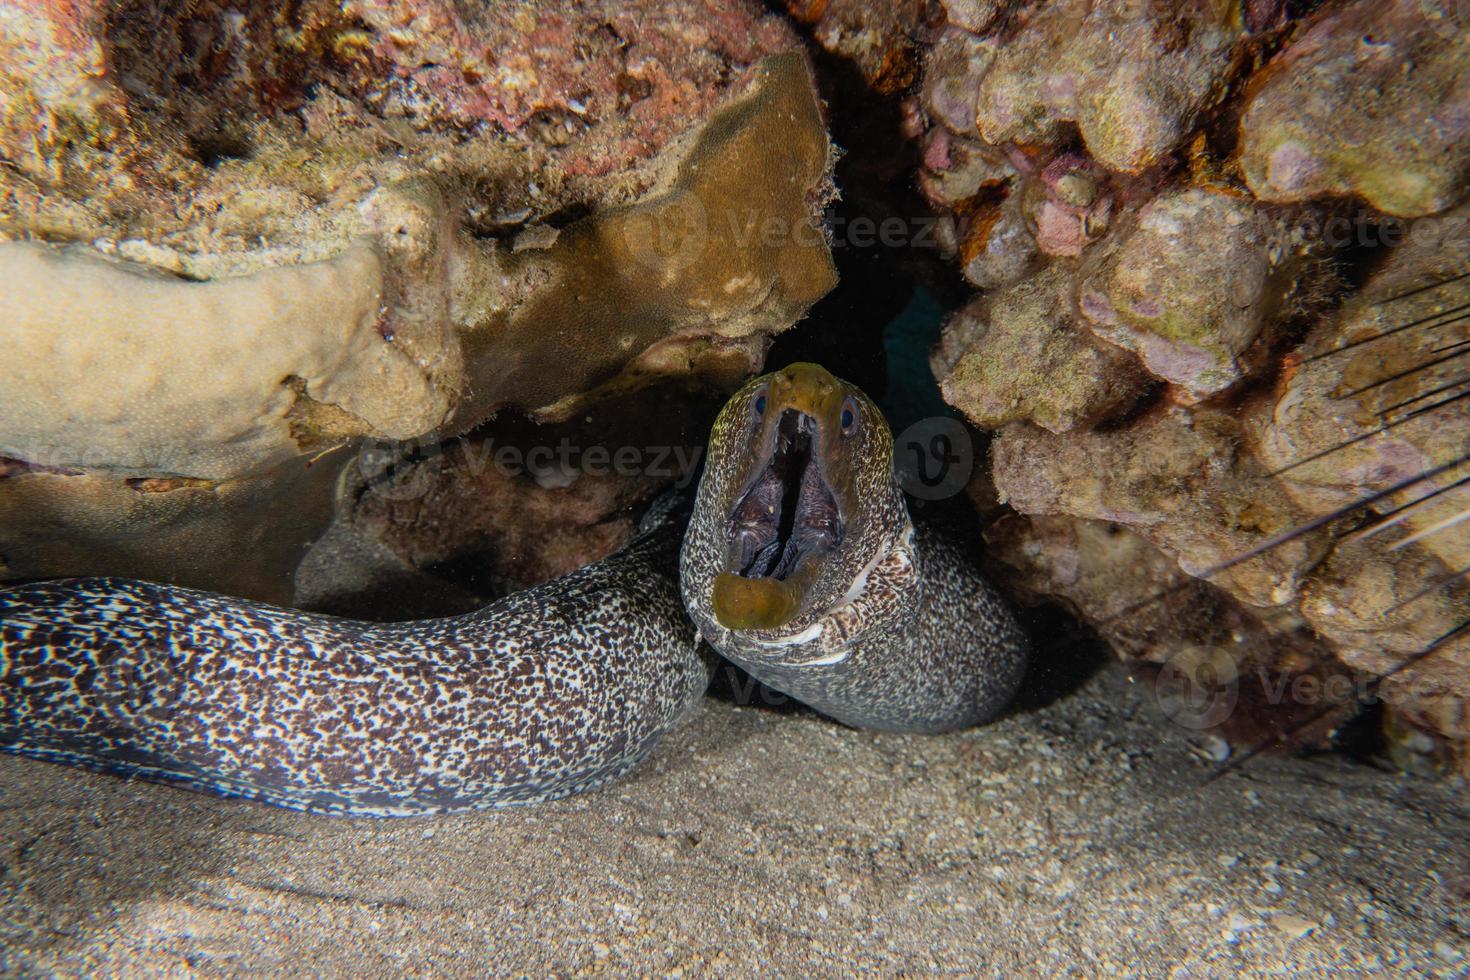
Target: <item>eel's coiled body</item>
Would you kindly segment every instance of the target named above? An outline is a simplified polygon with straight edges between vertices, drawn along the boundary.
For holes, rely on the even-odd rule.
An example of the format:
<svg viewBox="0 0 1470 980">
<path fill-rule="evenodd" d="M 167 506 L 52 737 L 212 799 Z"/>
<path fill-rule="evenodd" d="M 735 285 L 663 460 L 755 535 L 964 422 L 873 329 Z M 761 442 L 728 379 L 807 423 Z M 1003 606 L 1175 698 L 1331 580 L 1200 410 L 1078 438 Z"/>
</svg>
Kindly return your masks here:
<svg viewBox="0 0 1470 980">
<path fill-rule="evenodd" d="M 852 726 L 935 733 L 992 718 L 1009 701 L 1026 663 L 1026 640 L 965 549 L 925 526 L 915 529 L 892 470 L 892 435 L 872 402 L 815 365 L 796 365 L 746 385 L 718 418 L 692 518 L 672 496 L 656 504 L 629 546 L 601 561 L 461 617 L 397 624 L 365 623 L 299 612 L 175 587 L 116 579 L 81 579 L 0 589 L 0 750 L 319 812 L 395 817 L 550 800 L 600 786 L 630 769 L 693 708 L 708 685 L 712 663 L 699 637 L 767 683 Z"/>
<path fill-rule="evenodd" d="M 186 589 L 118 579 L 72 580 L 0 589 L 0 748 L 23 755 L 155 779 L 304 810 L 353 815 L 396 816 L 482 808 L 553 799 L 601 786 L 635 765 L 697 703 L 708 685 L 709 668 L 678 595 L 675 573 L 683 516 L 661 512 L 619 553 L 548 584 L 517 593 L 465 616 L 400 624 L 374 624 L 313 615 Z"/>
</svg>

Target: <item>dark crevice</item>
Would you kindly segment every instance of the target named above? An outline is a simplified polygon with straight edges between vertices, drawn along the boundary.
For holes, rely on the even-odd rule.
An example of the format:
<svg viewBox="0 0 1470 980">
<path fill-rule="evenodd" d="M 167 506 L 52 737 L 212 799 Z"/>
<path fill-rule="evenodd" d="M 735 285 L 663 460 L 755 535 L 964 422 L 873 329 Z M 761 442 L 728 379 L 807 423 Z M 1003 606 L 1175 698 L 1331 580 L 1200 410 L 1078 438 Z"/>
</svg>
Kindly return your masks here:
<svg viewBox="0 0 1470 980">
<path fill-rule="evenodd" d="M 223 131 L 216 131 L 212 133 L 191 135 L 188 140 L 192 155 L 204 166 L 210 169 L 214 169 L 231 160 L 249 160 L 253 154 L 253 145 L 244 135 Z"/>
</svg>

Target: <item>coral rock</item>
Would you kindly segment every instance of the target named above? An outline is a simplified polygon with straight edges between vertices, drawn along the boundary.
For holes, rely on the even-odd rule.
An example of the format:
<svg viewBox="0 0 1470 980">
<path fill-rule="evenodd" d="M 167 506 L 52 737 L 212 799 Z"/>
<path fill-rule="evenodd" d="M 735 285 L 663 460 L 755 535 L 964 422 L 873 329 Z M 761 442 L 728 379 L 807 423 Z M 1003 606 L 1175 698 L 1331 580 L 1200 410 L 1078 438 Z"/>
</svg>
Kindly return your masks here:
<svg viewBox="0 0 1470 980">
<path fill-rule="evenodd" d="M 1440 736 L 1463 742 L 1470 738 L 1470 642 L 1460 631 L 1470 615 L 1470 591 L 1447 574 L 1443 564 L 1423 552 L 1391 550 L 1393 535 L 1383 539 L 1339 545 L 1303 590 L 1302 613 L 1319 633 L 1331 641 L 1341 661 L 1375 678 L 1391 674 L 1377 692 L 1400 711 L 1402 720 Z"/>
<path fill-rule="evenodd" d="M 750 368 L 757 366 L 766 336 L 789 325 L 836 283 L 836 272 L 812 206 L 823 198 L 831 152 L 804 58 L 793 54 L 772 59 L 762 67 L 748 94 L 723 110 L 681 158 L 667 189 L 632 206 L 591 217 L 564 230 L 549 249 L 487 256 L 486 268 L 466 272 L 456 304 L 467 334 L 467 372 L 478 381 L 456 413 L 462 427 L 478 422 L 499 406 L 516 405 L 545 418 L 567 418 L 588 394 L 620 379 L 644 379 L 651 364 L 667 362 L 665 346 L 731 346 L 745 349 Z"/>
<path fill-rule="evenodd" d="M 0 580 L 111 574 L 173 583 L 284 604 L 293 601 L 293 573 L 314 540 L 331 522 L 338 479 L 346 451 L 315 460 L 293 458 L 261 474 L 218 482 L 195 479 L 130 478 L 104 472 L 53 470 L 0 461 Z"/>
<path fill-rule="evenodd" d="M 1415 482 L 1417 474 L 1456 463 L 1466 452 L 1465 433 L 1470 426 L 1470 403 L 1463 397 L 1470 324 L 1464 313 L 1470 303 L 1470 279 L 1462 278 L 1470 248 L 1470 206 L 1426 223 L 1388 257 L 1363 288 L 1311 334 L 1276 401 L 1268 426 L 1260 437 L 1262 457 L 1271 468 L 1282 469 L 1284 485 L 1309 509 L 1323 513 L 1411 481 L 1401 492 L 1381 502 L 1380 511 L 1403 507 L 1398 522 L 1411 531 L 1425 534 L 1417 546 L 1438 556 L 1450 570 L 1470 567 L 1470 522 L 1450 523 L 1470 508 L 1470 486 L 1454 486 L 1466 475 L 1459 466 Z"/>
<path fill-rule="evenodd" d="M 1241 601 L 1256 607 L 1280 606 L 1295 598 L 1304 575 L 1321 555 L 1322 534 L 1310 534 L 1242 562 L 1231 563 L 1254 547 L 1301 524 L 1306 516 L 1241 447 L 1242 423 L 1230 414 L 1175 406 L 1156 411 L 1125 429 L 1058 436 L 1019 422 L 1002 429 L 993 449 L 994 477 L 1002 499 L 1026 515 L 1068 515 L 1123 524 L 1136 530 L 1193 576 L 1206 576 Z"/>
<path fill-rule="evenodd" d="M 919 176 L 920 189 L 936 207 L 965 211 L 984 205 L 985 201 L 1004 197 L 1019 177 L 1018 171 L 995 150 L 978 141 L 955 136 L 942 129 L 930 131 L 925 140 L 924 167 Z"/>
<path fill-rule="evenodd" d="M 977 141 L 950 136 L 946 130 L 935 129 L 926 137 L 925 168 L 919 179 L 920 188 L 935 206 L 949 211 L 949 218 L 939 223 L 942 245 L 958 257 L 965 278 L 982 289 L 997 288 L 1019 280 L 1042 265 L 1042 256 L 1027 216 L 1022 172 L 995 150 Z"/>
<path fill-rule="evenodd" d="M 979 426 L 991 428 L 1023 418 L 1054 432 L 1063 432 L 1090 423 L 1133 402 L 1148 382 L 1131 357 L 1111 346 L 1094 341 L 1072 312 L 1070 270 L 1065 263 L 1055 263 L 1042 272 L 993 295 L 986 295 L 952 317 L 931 363 L 946 400 Z"/>
<path fill-rule="evenodd" d="M 957 135 L 978 136 L 976 113 L 980 80 L 989 68 L 998 50 L 996 39 L 977 37 L 966 32 L 951 29 L 945 32 L 926 57 L 921 102 L 928 114 Z"/>
<path fill-rule="evenodd" d="M 705 432 L 729 390 L 745 379 L 740 371 L 721 389 L 691 392 L 681 384 L 656 385 L 591 407 L 568 423 L 536 424 L 515 415 L 499 418 L 461 437 L 425 450 L 379 443 L 364 448 L 344 475 L 344 502 L 331 529 L 313 549 L 297 577 L 298 602 L 363 613 L 352 601 L 366 584 L 370 593 L 409 580 L 451 604 L 460 593 L 485 597 L 527 588 L 606 556 L 625 542 L 635 528 L 640 503 L 667 485 L 687 486 L 697 477 Z"/>
<path fill-rule="evenodd" d="M 442 424 L 451 406 L 432 378 L 377 330 L 382 300 L 382 264 L 372 247 L 358 246 L 329 261 L 281 268 L 205 283 L 185 282 L 137 265 L 33 243 L 0 243 L 0 290 L 12 299 L 0 335 L 9 354 L 1 371 L 0 454 L 51 467 L 103 467 L 121 475 L 178 474 L 221 481 L 256 472 L 315 447 L 329 425 L 338 441 L 368 433 L 406 439 Z"/>
<path fill-rule="evenodd" d="M 988 142 L 1055 143 L 1064 137 L 1063 123 L 1075 122 L 1092 156 L 1110 170 L 1138 173 L 1158 163 L 1185 138 L 1199 113 L 1219 94 L 1232 66 L 1236 44 L 1244 36 L 1235 4 L 1198 0 L 1175 4 L 1133 2 L 1129 0 L 1056 0 L 1031 11 L 1014 38 L 1005 42 L 979 88 L 977 111 L 980 131 Z"/>
<path fill-rule="evenodd" d="M 831 150 L 809 69 L 789 25 L 750 0 L 701 0 L 677 8 L 642 0 L 566 5 L 529 0 L 474 6 L 435 0 L 381 0 L 162 4 L 42 3 L 0 11 L 0 288 L 12 301 L 0 337 L 11 354 L 0 369 L 0 454 L 17 459 L 28 483 L 47 468 L 82 472 L 55 492 L 124 480 L 245 481 L 361 438 L 449 438 L 507 407 L 564 419 L 595 399 L 676 376 L 722 384 L 759 366 L 771 334 L 789 327 L 836 279 L 818 216 L 830 195 Z M 77 564 L 80 549 L 10 538 L 5 576 L 129 571 L 104 555 L 127 551 L 117 528 L 131 497 L 90 493 L 56 508 L 90 523 L 72 533 L 95 544 L 96 565 Z M 189 561 L 172 562 L 182 584 L 290 580 L 295 559 L 268 549 L 239 548 L 222 561 L 293 562 L 239 577 Z M 185 485 L 168 493 L 178 525 L 229 514 Z M 161 547 L 136 573 L 153 575 L 177 553 Z M 242 524 L 220 540 L 246 537 L 260 514 L 239 512 Z"/>
<path fill-rule="evenodd" d="M 1330 7 L 1266 69 L 1241 117 L 1240 163 L 1253 193 L 1268 201 L 1300 201 L 1324 194 L 1357 194 L 1379 209 L 1402 217 L 1437 213 L 1463 199 L 1470 184 L 1470 6 L 1462 0 L 1394 0 L 1390 2 L 1361 2 Z"/>
<path fill-rule="evenodd" d="M 1329 651 L 1294 613 L 1246 608 L 1215 586 L 1189 576 L 1140 534 L 1116 523 L 1061 516 L 1024 517 L 1010 513 L 986 529 L 987 552 L 1015 573 L 1006 583 L 1036 601 L 1059 600 L 1086 622 L 1092 623 L 1117 654 L 1161 664 L 1199 649 L 1224 652 L 1241 672 L 1249 666 L 1274 671 L 1285 668 L 1293 672 L 1333 661 Z"/>
<path fill-rule="evenodd" d="M 1333 643 L 1344 662 L 1377 677 L 1395 670 L 1380 693 L 1395 709 L 1394 723 L 1462 744 L 1470 737 L 1470 639 L 1457 631 L 1470 617 L 1470 596 L 1459 573 L 1470 565 L 1470 488 L 1464 484 L 1465 433 L 1470 426 L 1470 409 L 1464 399 L 1464 345 L 1470 338 L 1464 311 L 1470 299 L 1463 259 L 1470 250 L 1470 208 L 1419 225 L 1334 316 L 1323 321 L 1306 340 L 1259 435 L 1259 455 L 1282 474 L 1281 483 L 1308 511 L 1325 514 L 1403 487 L 1375 502 L 1358 538 L 1341 542 L 1305 588 L 1301 611 Z M 1433 654 L 1412 663 L 1425 650 Z"/>
<path fill-rule="evenodd" d="M 908 88 L 918 78 L 919 52 L 916 40 L 925 11 L 924 0 L 785 0 L 785 6 L 797 20 L 810 26 L 812 39 L 828 52 L 849 60 L 855 65 L 869 86 L 881 93 L 896 93 Z"/>
<path fill-rule="evenodd" d="M 1106 187 L 1106 174 L 1089 159 L 1077 154 L 1063 153 L 1046 165 L 1027 185 L 1027 212 L 1033 226 L 1038 247 L 1045 253 L 1053 256 L 1076 257 L 1108 230 L 1115 202 Z"/>
<path fill-rule="evenodd" d="M 1241 357 L 1265 329 L 1293 312 L 1288 300 L 1299 284 L 1307 281 L 1300 253 L 1286 226 L 1247 199 L 1200 189 L 1170 193 L 1147 204 L 1127 228 L 1121 229 L 1082 286 L 1080 308 L 1099 335 L 1138 354 L 1151 373 L 1180 386 L 1196 401 L 1229 387 L 1246 372 Z"/>
<path fill-rule="evenodd" d="M 979 33 L 989 28 L 1008 5 L 1007 0 L 941 0 L 949 22 L 969 32 Z"/>
</svg>

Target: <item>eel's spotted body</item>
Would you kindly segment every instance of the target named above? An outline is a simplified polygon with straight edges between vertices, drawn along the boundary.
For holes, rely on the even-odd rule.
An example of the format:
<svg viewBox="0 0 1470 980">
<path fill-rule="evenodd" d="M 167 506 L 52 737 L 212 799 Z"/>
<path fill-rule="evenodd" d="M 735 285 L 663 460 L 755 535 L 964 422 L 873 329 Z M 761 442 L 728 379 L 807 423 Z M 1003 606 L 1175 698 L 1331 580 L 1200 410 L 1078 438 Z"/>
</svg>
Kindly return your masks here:
<svg viewBox="0 0 1470 980">
<path fill-rule="evenodd" d="M 525 803 L 561 797 L 603 785 L 636 764 L 701 698 L 710 676 L 673 580 L 683 516 L 661 512 L 617 555 L 460 617 L 399 624 L 373 624 L 313 615 L 175 587 L 115 579 L 71 580 L 0 590 L 0 746 L 18 754 L 150 778 L 299 809 L 353 815 L 398 816 Z"/>
<path fill-rule="evenodd" d="M 912 523 L 892 472 L 892 441 L 882 417 L 865 397 L 814 365 L 796 365 L 747 385 L 720 413 L 690 526 L 674 500 L 656 505 L 629 546 L 599 562 L 461 617 L 397 624 L 374 624 L 308 614 L 176 587 L 113 579 L 80 579 L 0 589 L 0 750 L 319 812 L 392 817 L 550 800 L 600 786 L 633 767 L 700 700 L 713 664 L 695 632 L 762 680 L 851 725 L 936 732 L 983 721 L 1005 706 L 1025 665 L 1025 642 L 1013 620 L 961 549 Z"/>
</svg>

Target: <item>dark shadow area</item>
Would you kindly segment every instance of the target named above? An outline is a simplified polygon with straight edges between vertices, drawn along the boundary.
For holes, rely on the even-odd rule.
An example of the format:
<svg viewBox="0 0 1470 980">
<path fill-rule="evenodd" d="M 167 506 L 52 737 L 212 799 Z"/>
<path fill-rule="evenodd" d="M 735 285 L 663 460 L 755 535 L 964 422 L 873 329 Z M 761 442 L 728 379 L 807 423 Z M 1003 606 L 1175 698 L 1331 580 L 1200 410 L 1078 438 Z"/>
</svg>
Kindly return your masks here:
<svg viewBox="0 0 1470 980">
<path fill-rule="evenodd" d="M 189 136 L 188 142 L 194 156 L 204 167 L 213 169 L 230 160 L 238 159 L 242 160 L 249 159 L 253 153 L 253 148 L 247 136 L 243 134 L 220 130 Z"/>
<path fill-rule="evenodd" d="M 714 673 L 708 693 L 710 697 L 740 706 L 763 710 L 783 715 L 813 713 L 806 705 L 787 695 L 763 684 L 739 667 L 722 659 Z"/>
<path fill-rule="evenodd" d="M 799 361 L 815 361 L 882 402 L 895 370 L 885 346 L 885 330 L 903 315 L 921 285 L 936 297 L 936 308 L 952 309 L 968 291 L 955 268 L 941 256 L 931 231 L 937 217 L 918 192 L 914 178 L 920 163 L 918 144 L 903 134 L 901 99 L 872 92 L 852 63 L 810 46 L 819 91 L 828 108 L 830 133 L 841 153 L 833 175 L 840 195 L 827 212 L 832 250 L 839 274 L 839 284 L 810 310 L 806 319 L 776 338 L 767 358 L 768 371 Z"/>
<path fill-rule="evenodd" d="M 1113 660 L 1106 644 L 1056 604 L 1019 608 L 1016 613 L 1032 644 L 1031 657 L 1021 686 L 1007 713 L 1029 713 L 1046 707 L 1077 691 L 1097 672 Z"/>
<path fill-rule="evenodd" d="M 896 434 L 917 419 L 958 415 L 943 401 L 928 364 L 928 352 L 938 339 L 946 316 L 976 294 L 924 229 L 939 218 L 919 192 L 915 178 L 921 166 L 919 143 L 904 133 L 902 96 L 876 94 L 852 64 L 811 44 L 809 48 L 821 94 L 828 108 L 831 137 L 842 150 L 833 176 L 841 196 L 829 209 L 833 253 L 840 275 L 838 286 L 812 308 L 806 319 L 776 338 L 766 362 L 768 371 L 802 360 L 814 361 L 863 389 L 883 407 Z M 1023 686 L 1010 711 L 1033 712 L 1075 691 L 1111 659 L 1105 644 L 1056 605 L 1019 609 L 1022 624 L 1032 638 L 1034 652 Z M 961 491 L 944 500 L 908 500 L 914 519 L 940 523 L 955 540 L 981 542 L 981 521 L 969 496 Z M 794 710 L 772 703 L 787 698 L 764 687 L 731 665 L 722 665 L 711 692 L 718 698 L 778 710 Z M 989 444 L 988 435 L 968 427 L 974 466 L 985 467 Z M 902 237 L 879 235 L 885 223 L 905 229 Z"/>
</svg>

